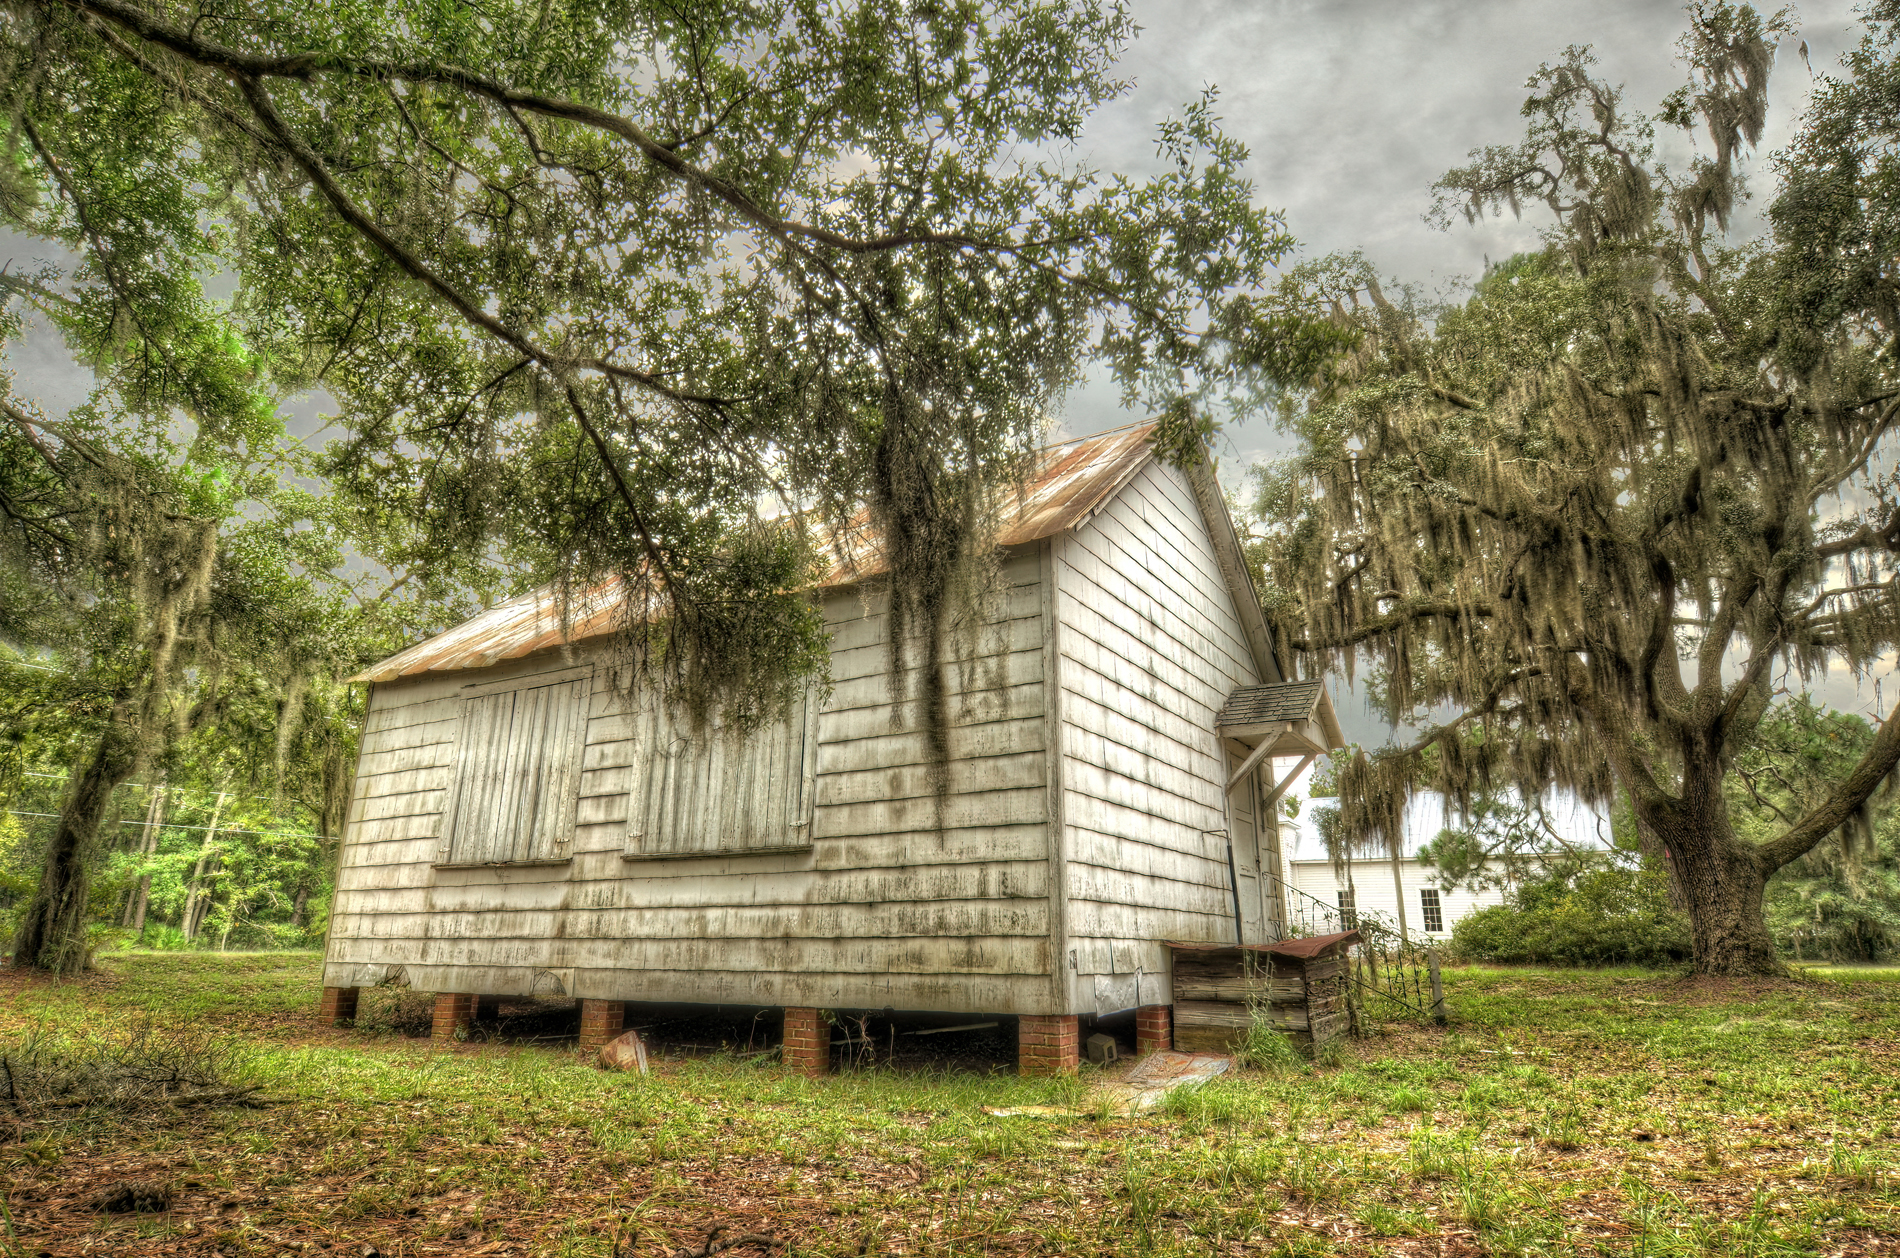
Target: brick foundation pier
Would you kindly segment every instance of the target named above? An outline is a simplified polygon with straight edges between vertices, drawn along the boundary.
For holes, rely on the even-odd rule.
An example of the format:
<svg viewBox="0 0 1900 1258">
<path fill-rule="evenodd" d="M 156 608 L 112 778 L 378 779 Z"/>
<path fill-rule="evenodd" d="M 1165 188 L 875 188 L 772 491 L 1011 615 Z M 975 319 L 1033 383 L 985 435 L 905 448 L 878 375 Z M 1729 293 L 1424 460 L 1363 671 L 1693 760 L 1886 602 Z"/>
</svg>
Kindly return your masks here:
<svg viewBox="0 0 1900 1258">
<path fill-rule="evenodd" d="M 625 1003 L 618 1001 L 582 999 L 578 1048 L 583 1057 L 591 1062 L 603 1046 L 620 1035 L 625 1030 Z"/>
<path fill-rule="evenodd" d="M 354 1020 L 357 1015 L 360 989 L 356 987 L 325 987 L 322 991 L 318 1014 L 320 1020 L 328 1025 L 339 1026 Z"/>
<path fill-rule="evenodd" d="M 1019 1073 L 1026 1076 L 1073 1073 L 1079 1069 L 1079 1029 L 1077 1015 L 1022 1015 L 1019 1020 Z"/>
<path fill-rule="evenodd" d="M 1145 1055 L 1157 1051 L 1169 1050 L 1173 1048 L 1171 1005 L 1142 1006 L 1136 1010 L 1136 1050 L 1138 1055 Z"/>
<path fill-rule="evenodd" d="M 432 1028 L 432 1038 L 436 1044 L 447 1046 L 465 1038 L 473 1018 L 476 996 L 464 993 L 437 993 L 435 997 Z"/>
<path fill-rule="evenodd" d="M 814 1078 L 821 1077 L 828 1072 L 830 1052 L 830 1028 L 817 1008 L 787 1007 L 784 1012 L 782 1051 L 782 1063 L 790 1071 Z"/>
</svg>

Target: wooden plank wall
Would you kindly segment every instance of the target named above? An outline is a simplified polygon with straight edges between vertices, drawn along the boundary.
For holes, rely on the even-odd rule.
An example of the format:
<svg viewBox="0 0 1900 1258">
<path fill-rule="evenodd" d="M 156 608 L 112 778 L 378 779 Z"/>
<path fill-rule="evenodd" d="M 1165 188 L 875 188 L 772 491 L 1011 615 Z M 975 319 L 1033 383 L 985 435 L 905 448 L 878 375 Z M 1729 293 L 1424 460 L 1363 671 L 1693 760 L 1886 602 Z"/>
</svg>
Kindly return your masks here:
<svg viewBox="0 0 1900 1258">
<path fill-rule="evenodd" d="M 1228 825 L 1222 798 L 1227 757 L 1214 738 L 1213 717 L 1234 686 L 1259 680 L 1193 493 L 1181 472 L 1154 462 L 1085 525 L 1058 539 L 1054 551 L 1062 735 L 1065 958 L 1072 1012 L 1110 1012 L 1138 1005 L 1170 1003 L 1167 956 L 1160 940 L 1232 942 L 1234 927 L 1224 840 L 1216 833 Z"/>
<path fill-rule="evenodd" d="M 443 870 L 433 868 L 438 821 L 453 762 L 461 687 L 569 667 L 559 653 L 472 673 L 438 674 L 377 687 L 372 699 L 330 934 L 325 983 L 356 986 L 398 976 L 420 990 L 516 994 L 534 991 L 610 999 L 990 1012 L 1052 1011 L 1047 756 L 1043 694 L 1043 607 L 1037 546 L 1005 562 L 1003 590 L 970 664 L 951 669 L 951 772 L 941 801 L 931 783 L 918 704 L 913 697 L 893 713 L 886 667 L 886 618 L 880 601 L 846 590 L 829 595 L 824 608 L 833 633 L 833 692 L 819 718 L 816 800 L 809 851 L 624 861 L 633 742 L 623 700 L 596 670 L 571 865 L 538 868 Z"/>
</svg>

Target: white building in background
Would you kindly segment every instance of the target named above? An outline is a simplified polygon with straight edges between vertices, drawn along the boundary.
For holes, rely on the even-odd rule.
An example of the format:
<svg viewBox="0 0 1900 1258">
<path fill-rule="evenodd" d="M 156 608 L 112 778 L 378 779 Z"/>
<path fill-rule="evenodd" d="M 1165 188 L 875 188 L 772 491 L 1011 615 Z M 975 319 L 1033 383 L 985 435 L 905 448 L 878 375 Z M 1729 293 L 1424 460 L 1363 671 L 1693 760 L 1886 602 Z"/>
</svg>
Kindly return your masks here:
<svg viewBox="0 0 1900 1258">
<path fill-rule="evenodd" d="M 1447 940 L 1458 920 L 1479 909 L 1506 902 L 1506 892 L 1488 887 L 1477 891 L 1445 885 L 1440 871 L 1422 865 L 1415 857 L 1418 844 L 1410 844 L 1411 855 L 1399 862 L 1396 874 L 1390 858 L 1353 860 L 1345 871 L 1337 868 L 1316 839 L 1301 832 L 1298 841 L 1289 843 L 1283 829 L 1283 845 L 1288 853 L 1286 876 L 1290 914 L 1296 921 L 1302 911 L 1322 912 L 1315 900 L 1337 913 L 1342 927 L 1356 926 L 1358 913 L 1369 913 L 1393 925 L 1401 919 L 1397 908 L 1403 896 L 1405 924 L 1410 932 Z"/>
<path fill-rule="evenodd" d="M 1509 891 L 1488 886 L 1478 890 L 1448 885 L 1440 871 L 1417 860 L 1418 850 L 1434 838 L 1446 823 L 1437 799 L 1420 796 L 1407 809 L 1405 843 L 1396 870 L 1390 857 L 1353 859 L 1345 869 L 1335 865 L 1320 840 L 1307 810 L 1298 821 L 1280 821 L 1284 880 L 1289 920 L 1312 931 L 1351 928 L 1359 913 L 1367 913 L 1388 924 L 1398 925 L 1401 899 L 1404 907 L 1403 921 L 1410 932 L 1448 940 L 1457 922 L 1477 910 L 1507 902 Z M 1558 811 L 1555 819 L 1567 840 L 1580 847 L 1602 847 L 1594 831 L 1594 815 L 1580 807 Z M 1329 910 L 1336 925 L 1323 920 Z"/>
</svg>

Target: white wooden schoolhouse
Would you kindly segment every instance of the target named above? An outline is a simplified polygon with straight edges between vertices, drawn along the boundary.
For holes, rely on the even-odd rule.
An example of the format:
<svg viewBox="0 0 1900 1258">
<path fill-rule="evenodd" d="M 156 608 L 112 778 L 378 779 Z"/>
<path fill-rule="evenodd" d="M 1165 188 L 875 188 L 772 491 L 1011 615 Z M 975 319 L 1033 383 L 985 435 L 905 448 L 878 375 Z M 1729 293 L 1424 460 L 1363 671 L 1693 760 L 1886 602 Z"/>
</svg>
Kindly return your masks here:
<svg viewBox="0 0 1900 1258">
<path fill-rule="evenodd" d="M 358 989 L 388 982 L 437 993 L 437 1033 L 453 1034 L 481 997 L 566 996 L 582 1001 L 583 1048 L 616 1033 L 628 1001 L 783 1007 L 787 1064 L 814 1072 L 827 1060 L 820 1011 L 889 1010 L 1016 1017 L 1026 1070 L 1072 1067 L 1080 1018 L 1139 1010 L 1145 1048 L 1166 1039 L 1170 968 L 1164 941 L 1260 942 L 1279 937 L 1285 918 L 1276 803 L 1301 766 L 1343 741 L 1322 683 L 1294 680 L 1276 653 L 1211 464 L 1180 470 L 1154 457 L 1146 424 L 1048 448 L 999 530 L 1004 586 L 974 658 L 950 665 L 948 792 L 937 795 L 918 702 L 892 705 L 884 613 L 871 575 L 842 564 L 818 588 L 831 636 L 831 692 L 776 727 L 741 739 L 692 728 L 660 704 L 626 700 L 607 677 L 612 606 L 570 608 L 566 631 L 550 592 L 518 597 L 362 672 L 370 692 L 326 950 L 324 1013 L 352 1017 Z"/>
</svg>

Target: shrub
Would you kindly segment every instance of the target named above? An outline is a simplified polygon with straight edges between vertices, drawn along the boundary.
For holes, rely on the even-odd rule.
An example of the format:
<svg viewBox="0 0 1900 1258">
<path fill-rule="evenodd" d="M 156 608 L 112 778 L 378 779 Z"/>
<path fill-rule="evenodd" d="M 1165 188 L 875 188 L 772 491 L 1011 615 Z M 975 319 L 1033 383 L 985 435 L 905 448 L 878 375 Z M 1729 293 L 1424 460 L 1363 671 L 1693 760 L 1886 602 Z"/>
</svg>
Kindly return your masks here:
<svg viewBox="0 0 1900 1258">
<path fill-rule="evenodd" d="M 1518 887 L 1511 903 L 1480 910 L 1459 921 L 1453 931 L 1452 952 L 1467 960 L 1588 965 L 1619 964 L 1668 964 L 1691 956 L 1691 933 L 1686 917 L 1669 906 L 1666 875 L 1660 870 L 1601 864 L 1565 863 Z"/>
</svg>

